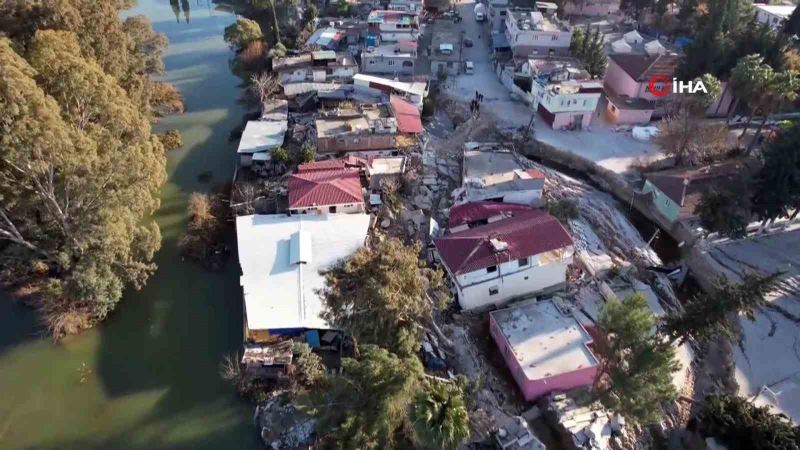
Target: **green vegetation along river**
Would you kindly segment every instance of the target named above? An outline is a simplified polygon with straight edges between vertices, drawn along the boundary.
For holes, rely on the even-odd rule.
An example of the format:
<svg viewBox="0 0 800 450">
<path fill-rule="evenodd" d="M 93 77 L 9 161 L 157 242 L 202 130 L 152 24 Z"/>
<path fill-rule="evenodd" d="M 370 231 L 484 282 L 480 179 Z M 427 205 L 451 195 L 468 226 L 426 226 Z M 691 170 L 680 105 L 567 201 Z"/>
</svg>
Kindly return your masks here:
<svg viewBox="0 0 800 450">
<path fill-rule="evenodd" d="M 223 28 L 236 19 L 232 14 L 216 9 L 210 0 L 141 0 L 132 13 L 149 16 L 155 30 L 167 34 L 170 44 L 164 59 L 167 69 L 166 80 L 176 84 L 186 99 L 186 114 L 162 119 L 157 129 L 177 128 L 182 132 L 185 148 L 169 154 L 169 180 L 162 192 L 162 205 L 155 218 L 161 226 L 163 245 L 155 260 L 160 268 L 142 291 L 129 290 L 113 315 L 100 327 L 56 345 L 38 335 L 34 313 L 0 293 L 0 450 L 71 450 L 250 449 L 263 448 L 251 423 L 252 411 L 218 376 L 218 366 L 223 355 L 237 350 L 242 340 L 242 313 L 235 255 L 223 273 L 209 273 L 180 259 L 176 245 L 186 221 L 185 207 L 189 194 L 228 180 L 232 177 L 234 144 L 228 142 L 229 131 L 241 121 L 239 80 L 229 72 L 228 61 L 231 55 L 222 38 Z"/>
</svg>

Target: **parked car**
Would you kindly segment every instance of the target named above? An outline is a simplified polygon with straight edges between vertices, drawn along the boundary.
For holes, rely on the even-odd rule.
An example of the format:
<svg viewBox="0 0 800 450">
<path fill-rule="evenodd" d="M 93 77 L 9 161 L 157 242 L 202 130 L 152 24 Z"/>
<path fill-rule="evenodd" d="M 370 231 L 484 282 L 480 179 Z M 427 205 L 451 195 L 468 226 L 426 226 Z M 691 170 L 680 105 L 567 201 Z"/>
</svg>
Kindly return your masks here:
<svg viewBox="0 0 800 450">
<path fill-rule="evenodd" d="M 473 46 L 473 42 L 471 39 L 467 38 L 465 38 L 464 41 L 464 46 L 468 48 L 472 47 Z"/>
<path fill-rule="evenodd" d="M 466 61 L 465 62 L 465 74 L 469 75 L 474 74 L 474 64 L 472 61 L 468 60 Z"/>
</svg>

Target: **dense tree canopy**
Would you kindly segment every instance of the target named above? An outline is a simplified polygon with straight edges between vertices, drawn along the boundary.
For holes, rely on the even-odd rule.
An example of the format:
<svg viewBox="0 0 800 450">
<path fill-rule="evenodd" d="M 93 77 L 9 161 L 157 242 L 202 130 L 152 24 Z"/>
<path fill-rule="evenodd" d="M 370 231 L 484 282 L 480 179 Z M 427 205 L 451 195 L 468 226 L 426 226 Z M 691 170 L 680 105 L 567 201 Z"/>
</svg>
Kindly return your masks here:
<svg viewBox="0 0 800 450">
<path fill-rule="evenodd" d="M 258 23 L 249 19 L 239 19 L 234 23 L 226 27 L 224 31 L 224 40 L 232 48 L 238 50 L 243 50 L 249 43 L 260 40 L 263 38 L 263 34 Z"/>
<path fill-rule="evenodd" d="M 746 181 L 741 180 L 737 183 L 732 183 L 728 186 L 710 190 L 703 193 L 701 199 L 694 212 L 698 215 L 703 228 L 711 232 L 716 232 L 724 236 L 734 239 L 738 239 L 746 236 L 748 226 L 752 217 L 752 211 L 750 201 L 750 194 Z"/>
<path fill-rule="evenodd" d="M 656 423 L 662 415 L 660 403 L 676 398 L 675 388 L 672 382 L 672 372 L 678 369 L 673 347 L 654 333 L 656 322 L 643 294 L 633 294 L 620 301 L 615 299 L 607 303 L 600 312 L 598 323 L 602 336 L 599 345 L 601 364 L 596 386 L 602 403 L 611 410 L 619 412 L 629 418 L 644 424 Z"/>
<path fill-rule="evenodd" d="M 457 384 L 432 380 L 425 383 L 424 387 L 418 392 L 411 409 L 411 425 L 418 448 L 436 450 L 454 450 L 459 448 L 470 436 L 469 417 L 462 387 Z"/>
<path fill-rule="evenodd" d="M 745 398 L 727 395 L 715 394 L 707 397 L 701 415 L 704 431 L 708 435 L 718 437 L 729 449 L 736 450 L 761 449 L 766 450 L 800 450 L 800 428 L 793 425 L 790 419 L 772 413 L 768 407 L 762 406 L 756 406 Z"/>
<path fill-rule="evenodd" d="M 159 206 L 158 192 L 166 177 L 164 150 L 159 140 L 151 132 L 148 118 L 113 75 L 106 73 L 99 61 L 85 57 L 78 35 L 65 31 L 39 30 L 27 42 L 27 61 L 16 52 L 8 39 L 0 42 L 0 213 L 0 258 L 5 281 L 16 282 L 34 279 L 41 292 L 45 312 L 59 318 L 64 311 L 77 319 L 68 322 L 48 323 L 55 335 L 70 332 L 104 318 L 120 298 L 125 285 L 141 286 L 154 269 L 151 260 L 160 243 L 158 226 L 144 219 Z"/>
<path fill-rule="evenodd" d="M 792 124 L 781 128 L 776 137 L 768 142 L 762 152 L 764 163 L 763 167 L 756 178 L 753 197 L 753 208 L 762 220 L 769 220 L 788 215 L 788 210 L 800 208 L 800 151 L 800 126 Z"/>
<path fill-rule="evenodd" d="M 571 54 L 580 60 L 586 69 L 593 78 L 602 78 L 605 72 L 607 64 L 607 58 L 604 46 L 603 36 L 597 27 L 593 33 L 588 26 L 584 29 L 580 28 L 575 28 L 570 46 L 570 50 Z"/>
<path fill-rule="evenodd" d="M 328 322 L 351 333 L 360 342 L 379 345 L 399 354 L 410 354 L 420 347 L 421 327 L 428 323 L 435 306 L 428 297 L 428 291 L 432 292 L 435 299 L 443 289 L 443 276 L 441 271 L 425 268 L 419 260 L 420 245 L 406 246 L 396 239 L 389 239 L 380 243 L 374 248 L 361 248 L 347 260 L 333 267 L 326 275 L 326 286 L 322 293 L 326 309 L 324 316 Z"/>
</svg>

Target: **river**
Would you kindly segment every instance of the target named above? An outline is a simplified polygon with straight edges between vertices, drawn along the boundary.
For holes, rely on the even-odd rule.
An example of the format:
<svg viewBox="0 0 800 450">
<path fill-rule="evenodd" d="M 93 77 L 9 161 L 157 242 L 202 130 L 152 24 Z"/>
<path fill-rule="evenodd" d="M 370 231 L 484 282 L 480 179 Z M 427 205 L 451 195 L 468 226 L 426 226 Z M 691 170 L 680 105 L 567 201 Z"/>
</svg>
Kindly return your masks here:
<svg viewBox="0 0 800 450">
<path fill-rule="evenodd" d="M 209 0 L 141 0 L 132 13 L 149 16 L 155 30 L 166 34 L 170 42 L 164 61 L 167 69 L 165 79 L 176 84 L 186 99 L 186 114 L 163 119 L 155 128 L 181 130 L 185 147 L 168 155 L 169 179 L 162 192 L 162 206 L 155 216 L 162 229 L 163 244 L 156 258 L 159 269 L 142 291 L 129 290 L 112 316 L 99 327 L 57 345 L 39 336 L 33 312 L 0 294 L 0 449 L 82 450 L 86 449 L 121 450 L 197 449 L 231 450 L 263 448 L 251 423 L 253 410 L 217 375 L 221 357 L 238 349 L 242 339 L 242 309 L 235 254 L 223 273 L 210 273 L 181 260 L 175 245 L 184 228 L 186 203 L 190 192 L 207 189 L 232 177 L 235 146 L 227 140 L 230 130 L 240 122 L 243 112 L 236 101 L 240 94 L 239 80 L 228 71 L 229 51 L 222 38 L 223 28 L 236 19 L 232 14 L 215 9 Z"/>
</svg>

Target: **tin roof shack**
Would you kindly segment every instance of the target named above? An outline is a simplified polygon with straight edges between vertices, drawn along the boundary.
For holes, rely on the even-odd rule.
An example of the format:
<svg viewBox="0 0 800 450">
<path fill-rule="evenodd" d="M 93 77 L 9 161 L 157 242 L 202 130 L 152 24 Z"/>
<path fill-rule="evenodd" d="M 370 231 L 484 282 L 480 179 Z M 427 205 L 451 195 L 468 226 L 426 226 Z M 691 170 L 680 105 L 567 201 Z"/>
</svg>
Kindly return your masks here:
<svg viewBox="0 0 800 450">
<path fill-rule="evenodd" d="M 590 347 L 594 341 L 585 328 L 568 311 L 563 311 L 551 300 L 538 302 L 534 300 L 528 300 L 509 308 L 490 312 L 490 332 L 505 360 L 526 401 L 532 401 L 543 395 L 556 391 L 561 391 L 592 385 L 598 366 L 598 361 Z"/>
<path fill-rule="evenodd" d="M 374 95 L 382 95 L 397 96 L 402 98 L 411 103 L 421 110 L 424 98 L 428 95 L 428 80 L 401 81 L 365 74 L 358 74 L 353 77 L 355 90 Z"/>
<path fill-rule="evenodd" d="M 288 128 L 288 121 L 285 119 L 278 121 L 270 120 L 248 121 L 242 133 L 237 151 L 239 158 L 240 165 L 243 167 L 249 167 L 253 166 L 262 167 L 268 167 L 271 163 L 271 152 L 275 149 L 283 145 L 286 132 Z"/>
<path fill-rule="evenodd" d="M 538 106 L 537 110 L 547 124 L 556 129 L 584 129 L 590 126 L 593 117 L 603 91 L 603 83 L 596 80 L 591 80 L 591 76 L 583 68 L 578 60 L 571 57 L 566 58 L 531 58 L 522 63 L 520 69 L 515 75 L 515 81 L 521 77 L 530 87 L 530 91 Z"/>
<path fill-rule="evenodd" d="M 432 37 L 429 52 L 429 57 L 431 68 L 431 77 L 437 77 L 447 75 L 455 76 L 462 73 L 463 65 L 462 51 L 463 47 L 463 33 L 457 25 L 449 21 L 436 21 L 432 26 Z"/>
<path fill-rule="evenodd" d="M 650 195 L 652 203 L 663 217 L 672 222 L 679 221 L 693 221 L 696 217 L 695 210 L 700 201 L 703 193 L 715 188 L 735 185 L 752 176 L 757 166 L 743 159 L 737 159 L 702 167 L 681 168 L 649 173 L 645 174 L 645 178 L 642 193 Z"/>
<path fill-rule="evenodd" d="M 303 171 L 291 175 L 288 182 L 289 212 L 293 214 L 331 214 L 342 213 L 349 214 L 365 212 L 364 200 L 359 171 L 358 169 L 342 168 L 327 170 L 308 170 L 307 166 Z"/>
<path fill-rule="evenodd" d="M 320 113 L 316 121 L 317 135 L 317 151 L 319 155 L 341 152 L 391 150 L 395 147 L 395 137 L 397 133 L 397 122 L 386 105 L 362 105 L 353 109 L 340 109 Z"/>
<path fill-rule="evenodd" d="M 482 309 L 506 303 L 511 300 L 562 288 L 565 284 L 567 268 L 572 262 L 574 247 L 570 235 L 557 219 L 541 210 L 531 210 L 487 224 L 449 234 L 434 240 L 436 252 L 450 279 L 451 288 L 463 310 Z"/>
<path fill-rule="evenodd" d="M 332 328 L 320 315 L 324 307 L 318 293 L 324 286 L 324 276 L 320 273 L 340 260 L 351 255 L 365 243 L 371 216 L 363 214 L 292 215 L 278 214 L 240 216 L 236 218 L 236 226 L 239 260 L 242 274 L 240 281 L 243 290 L 245 321 L 244 325 L 245 341 L 249 343 L 273 343 L 276 336 L 293 336 L 305 333 L 311 345 L 320 342 L 318 331 Z"/>
<path fill-rule="evenodd" d="M 336 53 L 330 50 L 310 52 L 305 54 L 279 59 L 273 63 L 273 72 L 277 74 L 278 79 L 281 85 L 306 82 L 349 82 L 359 71 L 358 65 L 352 55 L 345 53 Z"/>
<path fill-rule="evenodd" d="M 453 192 L 455 204 L 480 201 L 490 201 L 538 206 L 542 205 L 542 196 L 544 188 L 545 176 L 542 172 L 535 169 L 527 169 L 519 162 L 515 153 L 500 144 L 494 143 L 481 143 L 469 142 L 465 144 L 462 179 L 462 186 Z"/>
</svg>

